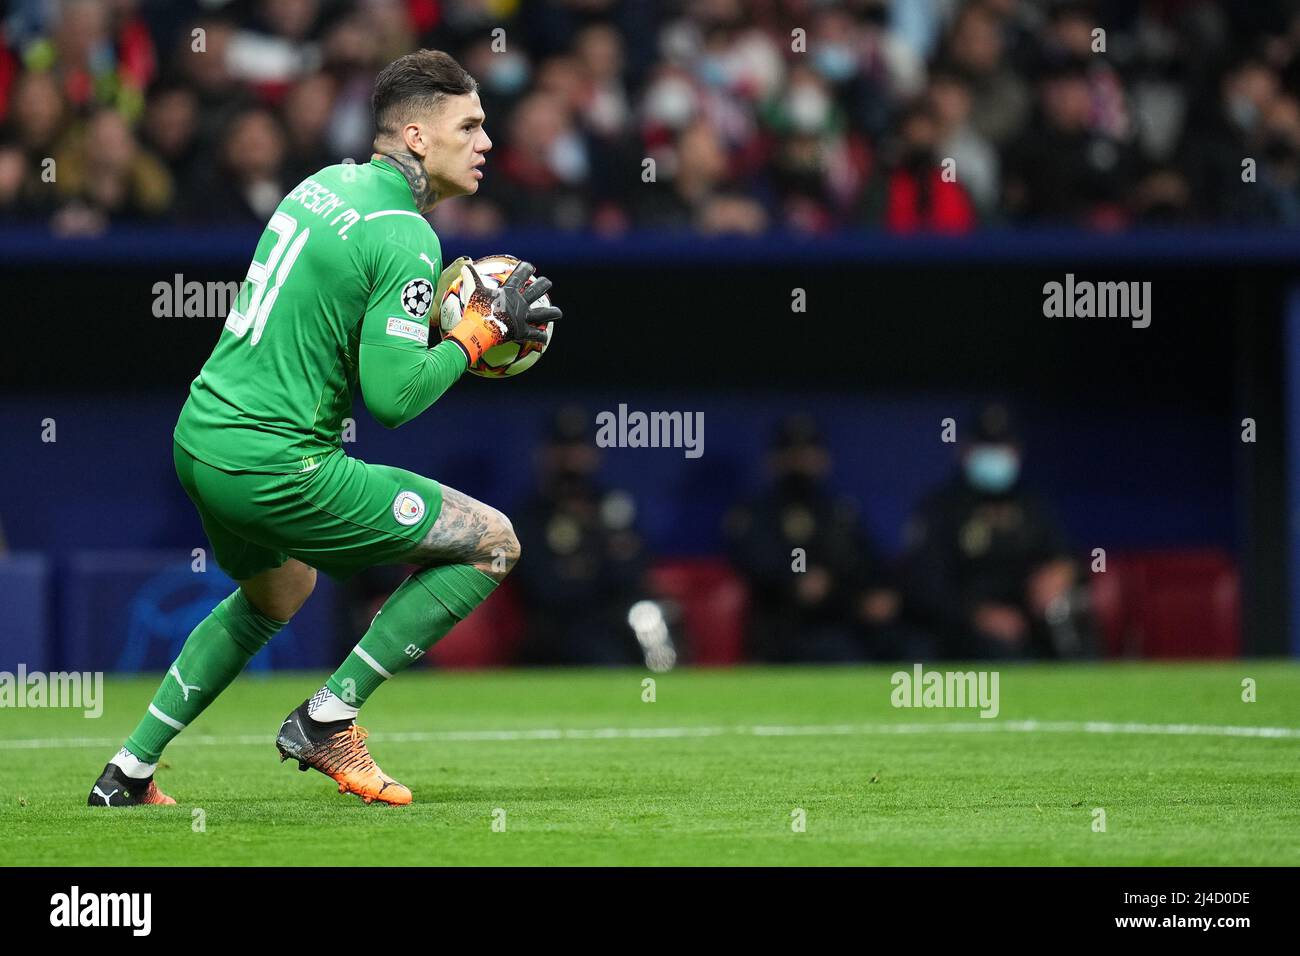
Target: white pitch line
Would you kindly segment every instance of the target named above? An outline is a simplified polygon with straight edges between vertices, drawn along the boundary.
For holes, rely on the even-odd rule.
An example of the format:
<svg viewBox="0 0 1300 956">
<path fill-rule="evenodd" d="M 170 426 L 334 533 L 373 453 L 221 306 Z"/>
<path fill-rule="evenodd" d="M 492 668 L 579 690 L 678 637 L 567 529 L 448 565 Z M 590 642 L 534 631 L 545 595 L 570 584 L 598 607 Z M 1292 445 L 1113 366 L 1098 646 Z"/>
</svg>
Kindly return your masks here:
<svg viewBox="0 0 1300 956">
<path fill-rule="evenodd" d="M 628 728 L 615 727 L 595 728 L 381 732 L 370 735 L 374 742 L 432 743 L 439 742 L 501 742 L 538 740 L 668 739 L 729 736 L 775 737 L 905 735 L 980 733 L 1072 733 L 1114 735 L 1200 736 L 1284 739 L 1300 739 L 1300 728 L 1279 727 L 1091 721 L 999 721 L 978 719 L 965 722 L 929 722 L 815 725 L 753 725 Z M 0 739 L 0 750 L 89 748 L 120 746 L 120 738 L 67 737 L 36 739 Z M 269 735 L 204 736 L 189 735 L 179 738 L 184 743 L 202 745 L 270 745 L 274 738 Z"/>
</svg>

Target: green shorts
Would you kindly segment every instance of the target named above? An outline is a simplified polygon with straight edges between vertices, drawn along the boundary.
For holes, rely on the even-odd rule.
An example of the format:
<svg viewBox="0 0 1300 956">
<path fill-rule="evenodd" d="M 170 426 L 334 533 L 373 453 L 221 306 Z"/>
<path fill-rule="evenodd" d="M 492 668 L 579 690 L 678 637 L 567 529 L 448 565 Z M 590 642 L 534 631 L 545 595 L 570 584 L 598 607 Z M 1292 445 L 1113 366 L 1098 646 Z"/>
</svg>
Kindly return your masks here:
<svg viewBox="0 0 1300 956">
<path fill-rule="evenodd" d="M 178 478 L 198 510 L 217 563 L 233 580 L 242 581 L 262 571 L 281 566 L 290 556 L 341 580 L 374 565 L 402 563 L 430 530 L 441 510 L 442 492 L 438 482 L 399 468 L 368 464 L 339 452 L 325 455 L 312 470 L 291 475 L 223 471 L 197 460 L 178 444 L 174 444 L 174 457 Z"/>
</svg>

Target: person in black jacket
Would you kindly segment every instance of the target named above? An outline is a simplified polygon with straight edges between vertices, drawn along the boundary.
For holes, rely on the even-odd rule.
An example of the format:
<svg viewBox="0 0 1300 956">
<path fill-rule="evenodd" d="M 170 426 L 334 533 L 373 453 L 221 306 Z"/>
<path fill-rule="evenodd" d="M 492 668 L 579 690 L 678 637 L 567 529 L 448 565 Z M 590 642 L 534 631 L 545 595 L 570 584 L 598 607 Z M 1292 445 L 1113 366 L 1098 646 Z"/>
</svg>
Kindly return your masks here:
<svg viewBox="0 0 1300 956">
<path fill-rule="evenodd" d="M 628 618 L 631 607 L 646 596 L 645 580 L 649 560 L 645 544 L 636 527 L 636 501 L 625 491 L 602 488 L 595 478 L 601 455 L 592 440 L 589 417 L 582 409 L 567 406 L 555 415 L 549 440 L 539 453 L 539 487 L 517 514 L 514 523 L 522 548 L 529 556 L 513 578 L 522 593 L 528 615 L 528 627 L 519 662 L 537 665 L 637 665 L 646 660 Z"/>
<path fill-rule="evenodd" d="M 1004 406 L 992 403 L 978 412 L 972 437 L 961 445 L 959 472 L 922 502 L 908 525 L 906 558 L 908 606 L 922 624 L 936 634 L 944 655 L 965 658 L 1064 657 L 1088 653 L 1091 643 L 1090 628 L 1078 584 L 1078 572 L 1060 527 L 1045 501 L 1022 487 L 1019 476 L 1023 449 Z"/>
<path fill-rule="evenodd" d="M 833 461 L 812 419 L 794 415 L 779 423 L 768 461 L 773 483 L 753 501 L 736 507 L 727 515 L 726 530 L 732 563 L 748 583 L 751 594 L 749 654 L 756 659 L 771 662 L 847 662 L 917 655 L 909 648 L 897 646 L 900 598 L 874 545 L 862 529 L 857 505 L 852 499 L 832 494 L 823 484 Z"/>
</svg>

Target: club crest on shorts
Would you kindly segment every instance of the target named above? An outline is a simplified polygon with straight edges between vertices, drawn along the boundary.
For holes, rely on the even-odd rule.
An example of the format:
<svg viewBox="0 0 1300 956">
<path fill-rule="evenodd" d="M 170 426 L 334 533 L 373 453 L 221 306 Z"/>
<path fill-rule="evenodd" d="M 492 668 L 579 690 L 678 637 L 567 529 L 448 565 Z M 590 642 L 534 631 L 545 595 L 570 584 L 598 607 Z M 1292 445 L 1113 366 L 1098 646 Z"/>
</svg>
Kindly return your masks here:
<svg viewBox="0 0 1300 956">
<path fill-rule="evenodd" d="M 422 319 L 427 315 L 430 309 L 434 292 L 434 287 L 427 279 L 417 278 L 408 282 L 402 290 L 401 301 L 404 311 L 413 318 Z"/>
<path fill-rule="evenodd" d="M 411 491 L 401 491 L 393 503 L 393 516 L 398 523 L 407 526 L 413 525 L 419 522 L 425 513 L 425 502 L 419 495 Z"/>
</svg>

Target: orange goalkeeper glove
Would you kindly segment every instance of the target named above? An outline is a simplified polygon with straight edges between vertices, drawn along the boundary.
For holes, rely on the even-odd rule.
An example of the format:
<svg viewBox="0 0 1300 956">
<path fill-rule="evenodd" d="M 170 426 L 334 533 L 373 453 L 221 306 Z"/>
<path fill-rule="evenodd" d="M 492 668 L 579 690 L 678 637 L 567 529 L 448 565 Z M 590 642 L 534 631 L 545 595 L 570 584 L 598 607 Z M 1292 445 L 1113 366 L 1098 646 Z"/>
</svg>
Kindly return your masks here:
<svg viewBox="0 0 1300 956">
<path fill-rule="evenodd" d="M 521 261 L 500 288 L 487 288 L 471 262 L 465 265 L 473 277 L 475 287 L 465 307 L 461 321 L 447 333 L 447 338 L 456 342 L 465 352 L 470 365 L 475 364 L 486 350 L 504 342 L 526 342 L 545 343 L 546 329 L 538 327 L 562 317 L 561 309 L 551 306 L 533 306 L 534 302 L 549 290 L 552 284 L 548 278 L 538 277 L 525 288 L 525 284 L 536 268 L 530 263 Z"/>
</svg>

